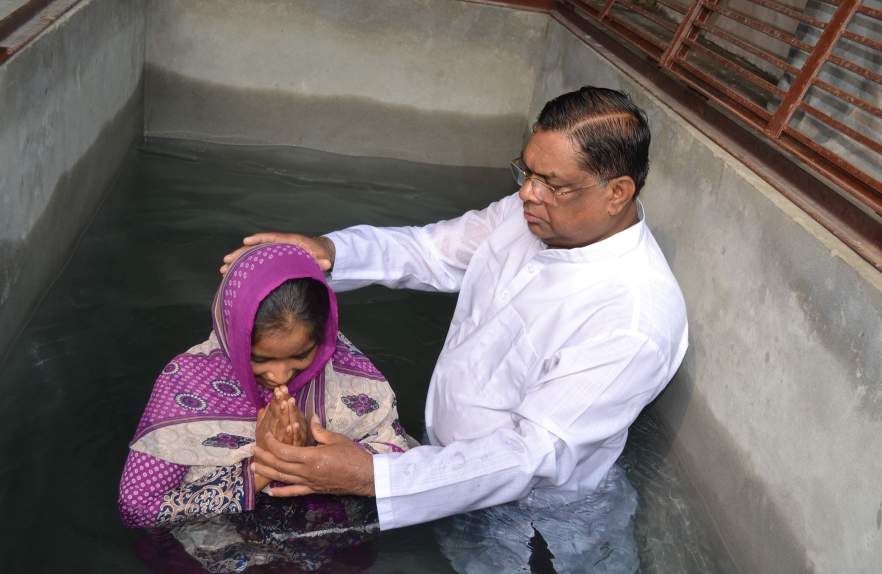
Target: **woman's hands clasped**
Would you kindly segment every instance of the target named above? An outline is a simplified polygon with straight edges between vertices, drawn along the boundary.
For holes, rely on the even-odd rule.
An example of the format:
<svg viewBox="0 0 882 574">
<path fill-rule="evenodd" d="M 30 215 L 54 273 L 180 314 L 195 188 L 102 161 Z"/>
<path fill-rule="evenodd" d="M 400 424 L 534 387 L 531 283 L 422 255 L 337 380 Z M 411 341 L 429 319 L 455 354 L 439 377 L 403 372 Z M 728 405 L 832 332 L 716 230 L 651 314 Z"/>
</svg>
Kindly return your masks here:
<svg viewBox="0 0 882 574">
<path fill-rule="evenodd" d="M 286 445 L 300 447 L 315 444 L 311 435 L 309 422 L 297 406 L 295 401 L 289 394 L 286 385 L 281 385 L 273 390 L 273 397 L 267 406 L 259 410 L 257 418 L 256 437 L 256 445 L 263 449 L 267 448 L 267 441 L 270 436 L 276 441 Z M 275 478 L 255 474 L 255 491 L 261 491 Z"/>
</svg>

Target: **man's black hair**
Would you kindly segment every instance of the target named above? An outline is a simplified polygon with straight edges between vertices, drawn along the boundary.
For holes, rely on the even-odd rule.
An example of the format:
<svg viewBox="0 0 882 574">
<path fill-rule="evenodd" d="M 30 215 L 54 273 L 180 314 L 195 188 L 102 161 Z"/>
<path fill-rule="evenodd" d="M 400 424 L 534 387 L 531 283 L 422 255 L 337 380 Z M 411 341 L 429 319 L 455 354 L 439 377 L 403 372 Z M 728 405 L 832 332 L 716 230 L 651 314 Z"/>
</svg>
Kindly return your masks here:
<svg viewBox="0 0 882 574">
<path fill-rule="evenodd" d="M 605 182 L 620 176 L 630 176 L 635 184 L 635 198 L 643 186 L 649 170 L 649 149 L 651 136 L 645 113 L 635 105 L 628 95 L 615 90 L 590 86 L 585 86 L 578 90 L 561 95 L 549 101 L 543 108 L 533 129 L 566 132 L 580 151 L 586 170 Z"/>
</svg>

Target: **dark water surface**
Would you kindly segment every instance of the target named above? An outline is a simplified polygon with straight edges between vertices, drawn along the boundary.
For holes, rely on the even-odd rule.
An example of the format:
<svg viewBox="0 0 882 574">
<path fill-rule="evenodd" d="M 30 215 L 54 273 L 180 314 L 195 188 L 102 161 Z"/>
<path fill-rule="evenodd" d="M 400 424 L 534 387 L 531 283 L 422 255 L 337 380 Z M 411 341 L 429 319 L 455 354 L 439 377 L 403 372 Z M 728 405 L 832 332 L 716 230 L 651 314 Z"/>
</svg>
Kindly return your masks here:
<svg viewBox="0 0 882 574">
<path fill-rule="evenodd" d="M 152 140 L 134 154 L 66 266 L 0 368 L 0 435 L 2 442 L 0 506 L 4 512 L 0 535 L 0 573 L 161 572 L 146 566 L 135 552 L 145 535 L 122 528 L 115 508 L 118 482 L 127 447 L 158 370 L 172 356 L 205 339 L 210 329 L 209 305 L 219 281 L 217 270 L 223 254 L 239 244 L 243 236 L 259 230 L 290 230 L 314 235 L 358 223 L 381 225 L 419 224 L 455 216 L 514 191 L 508 169 L 451 168 L 397 161 L 347 157 L 301 149 L 219 146 Z M 413 436 L 422 435 L 425 392 L 454 307 L 455 296 L 370 288 L 341 295 L 341 328 L 386 374 L 398 395 L 402 422 Z M 734 570 L 693 501 L 692 490 L 666 455 L 667 442 L 649 413 L 636 424 L 622 463 L 641 498 L 635 529 L 643 572 L 729 572 Z M 437 548 L 430 525 L 385 532 L 372 544 L 363 570 L 371 572 L 451 572 L 450 566 Z"/>
</svg>

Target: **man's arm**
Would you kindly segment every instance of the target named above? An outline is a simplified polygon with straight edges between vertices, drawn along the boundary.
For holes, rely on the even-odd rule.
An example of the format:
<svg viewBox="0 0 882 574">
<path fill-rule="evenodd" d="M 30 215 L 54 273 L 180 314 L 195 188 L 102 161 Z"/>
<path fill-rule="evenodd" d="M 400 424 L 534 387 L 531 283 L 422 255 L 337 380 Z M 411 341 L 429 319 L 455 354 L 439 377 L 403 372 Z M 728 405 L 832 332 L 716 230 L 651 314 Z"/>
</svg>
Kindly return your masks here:
<svg viewBox="0 0 882 574">
<path fill-rule="evenodd" d="M 262 233 L 244 238 L 246 246 L 225 256 L 221 273 L 249 246 L 267 242 L 279 242 L 299 245 L 311 253 L 325 270 L 331 270 L 331 286 L 339 292 L 375 283 L 395 287 L 432 291 L 452 292 L 458 291 L 466 268 L 475 251 L 505 217 L 520 210 L 521 203 L 515 194 L 504 198 L 479 211 L 470 211 L 459 217 L 419 227 L 387 227 L 357 226 L 316 238 L 296 234 Z"/>
<path fill-rule="evenodd" d="M 341 457 L 333 461 L 317 450 L 270 446 L 271 452 L 255 451 L 258 472 L 270 474 L 277 465 L 285 469 L 285 481 L 294 485 L 274 489 L 276 495 L 297 495 L 322 491 L 324 480 L 332 482 L 337 493 L 347 492 L 347 486 L 337 478 L 348 472 L 354 477 L 351 494 L 375 493 L 381 529 L 396 528 L 521 499 L 536 485 L 559 486 L 570 480 L 581 464 L 581 479 L 591 478 L 591 468 L 598 484 L 624 444 L 609 440 L 619 438 L 646 405 L 667 382 L 667 366 L 657 347 L 644 337 L 628 333 L 617 333 L 591 342 L 589 346 L 563 350 L 558 361 L 513 414 L 513 428 L 501 428 L 486 436 L 470 440 L 457 441 L 445 446 L 422 446 L 400 454 L 374 455 L 370 461 L 346 457 L 344 450 L 332 454 Z"/>
</svg>

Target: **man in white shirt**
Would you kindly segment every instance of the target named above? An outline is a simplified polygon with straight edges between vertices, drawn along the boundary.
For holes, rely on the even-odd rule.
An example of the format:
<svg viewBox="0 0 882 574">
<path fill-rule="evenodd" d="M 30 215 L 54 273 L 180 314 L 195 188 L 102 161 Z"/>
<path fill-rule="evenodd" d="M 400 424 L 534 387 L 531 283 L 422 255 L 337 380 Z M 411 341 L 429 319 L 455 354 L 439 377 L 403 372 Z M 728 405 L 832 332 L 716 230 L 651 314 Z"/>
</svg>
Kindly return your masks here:
<svg viewBox="0 0 882 574">
<path fill-rule="evenodd" d="M 549 101 L 542 111 L 521 157 L 511 163 L 520 190 L 482 210 L 422 227 L 384 228 L 357 226 L 316 239 L 294 234 L 260 234 L 245 239 L 246 245 L 268 241 L 297 243 L 308 249 L 331 272 L 332 285 L 340 291 L 370 284 L 459 293 L 455 314 L 431 380 L 425 414 L 429 443 L 401 454 L 369 455 L 350 441 L 312 424 L 317 447 L 290 447 L 274 442 L 270 451 L 256 449 L 255 472 L 290 485 L 273 489 L 275 497 L 322 492 L 376 496 L 381 529 L 395 528 L 520 500 L 545 492 L 572 501 L 599 489 L 625 446 L 628 427 L 673 377 L 687 349 L 687 321 L 682 293 L 646 223 L 637 196 L 648 173 L 649 130 L 644 113 L 622 92 L 587 86 Z"/>
</svg>

